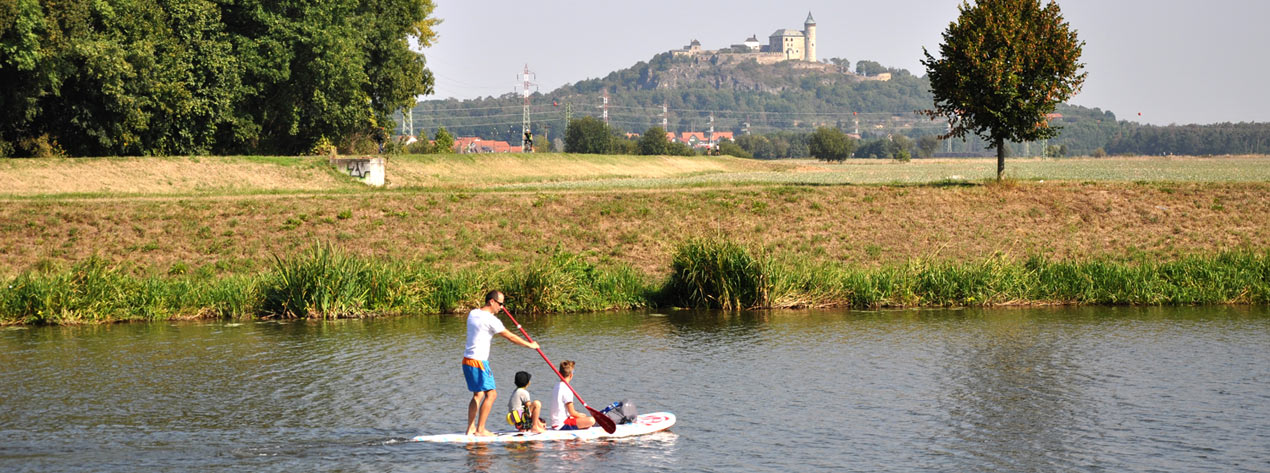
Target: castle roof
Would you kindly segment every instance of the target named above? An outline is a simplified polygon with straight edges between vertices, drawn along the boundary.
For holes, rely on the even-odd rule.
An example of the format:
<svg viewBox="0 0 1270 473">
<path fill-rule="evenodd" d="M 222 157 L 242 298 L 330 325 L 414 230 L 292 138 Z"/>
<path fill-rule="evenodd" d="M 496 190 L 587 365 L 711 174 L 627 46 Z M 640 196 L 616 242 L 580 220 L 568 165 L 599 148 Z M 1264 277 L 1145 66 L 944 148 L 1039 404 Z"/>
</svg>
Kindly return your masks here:
<svg viewBox="0 0 1270 473">
<path fill-rule="evenodd" d="M 785 28 L 776 30 L 770 37 L 781 37 L 792 36 L 801 37 L 804 35 L 801 31 Z"/>
<path fill-rule="evenodd" d="M 811 14 L 810 10 L 807 18 L 805 22 L 805 25 L 814 25 L 816 24 L 814 19 Z"/>
</svg>

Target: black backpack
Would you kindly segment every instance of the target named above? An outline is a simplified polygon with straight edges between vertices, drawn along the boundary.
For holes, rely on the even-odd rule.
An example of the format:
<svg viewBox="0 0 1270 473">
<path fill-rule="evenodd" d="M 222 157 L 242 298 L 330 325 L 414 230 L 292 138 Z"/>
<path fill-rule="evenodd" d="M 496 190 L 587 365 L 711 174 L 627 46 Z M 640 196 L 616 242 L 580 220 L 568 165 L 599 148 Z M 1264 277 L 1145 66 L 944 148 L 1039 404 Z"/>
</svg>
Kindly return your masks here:
<svg viewBox="0 0 1270 473">
<path fill-rule="evenodd" d="M 633 423 L 638 415 L 636 407 L 634 403 L 628 400 L 622 400 L 613 403 L 601 411 L 616 424 L 624 424 Z"/>
</svg>

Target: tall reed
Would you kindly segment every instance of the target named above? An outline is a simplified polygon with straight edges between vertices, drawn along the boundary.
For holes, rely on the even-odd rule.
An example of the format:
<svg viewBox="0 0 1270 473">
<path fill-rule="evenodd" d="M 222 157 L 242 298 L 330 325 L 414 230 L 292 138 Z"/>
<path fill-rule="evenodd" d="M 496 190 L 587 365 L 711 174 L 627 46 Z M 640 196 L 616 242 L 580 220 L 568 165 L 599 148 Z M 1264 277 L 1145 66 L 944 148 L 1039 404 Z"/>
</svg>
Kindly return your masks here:
<svg viewBox="0 0 1270 473">
<path fill-rule="evenodd" d="M 366 261 L 333 248 L 329 244 L 313 245 L 306 253 L 285 259 L 275 255 L 274 272 L 266 277 L 262 291 L 263 301 L 262 309 L 268 315 L 284 317 L 302 317 L 333 318 L 367 314 L 372 284 L 384 285 L 386 280 L 376 278 Z M 380 290 L 378 295 L 382 296 L 388 291 Z"/>
<path fill-rule="evenodd" d="M 500 285 L 517 310 L 529 313 L 542 313 L 576 311 L 594 311 L 620 308 L 629 309 L 648 305 L 651 289 L 636 272 L 627 266 L 602 267 L 587 261 L 580 255 L 557 250 L 549 256 L 532 262 L 528 266 L 509 271 Z"/>
<path fill-rule="evenodd" d="M 691 240 L 679 246 L 673 256 L 671 276 L 664 290 L 665 296 L 673 303 L 686 307 L 732 309 L 740 309 L 769 306 L 771 288 L 765 264 L 753 256 L 748 249 L 730 240 L 720 237 Z"/>
</svg>

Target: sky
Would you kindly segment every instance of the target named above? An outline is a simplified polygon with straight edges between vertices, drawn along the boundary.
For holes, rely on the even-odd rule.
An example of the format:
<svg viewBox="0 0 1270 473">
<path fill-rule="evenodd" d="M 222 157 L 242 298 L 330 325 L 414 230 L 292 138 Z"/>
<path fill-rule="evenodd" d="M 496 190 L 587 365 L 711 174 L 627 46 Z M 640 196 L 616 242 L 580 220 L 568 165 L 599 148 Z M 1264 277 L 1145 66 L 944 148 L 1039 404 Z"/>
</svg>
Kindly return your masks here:
<svg viewBox="0 0 1270 473">
<path fill-rule="evenodd" d="M 845 58 L 854 63 L 865 59 L 924 75 L 922 47 L 937 55 L 942 34 L 958 15 L 959 0 L 798 0 L 777 2 L 754 0 L 643 0 L 639 1 L 567 0 L 435 0 L 434 16 L 441 19 L 435 44 L 422 50 L 436 78 L 435 94 L 425 99 L 497 96 L 520 90 L 519 76 L 527 64 L 540 92 L 546 93 L 568 83 L 602 77 L 698 39 L 704 49 L 726 48 L 756 34 L 763 43 L 780 27 L 801 30 L 809 11 L 817 22 L 817 56 Z M 1065 18 L 1085 43 L 1081 60 L 1089 74 L 1082 91 L 1068 102 L 1114 112 L 1118 118 L 1157 125 L 1232 122 L 1270 122 L 1270 92 L 1263 84 L 1270 83 L 1270 30 L 1264 23 L 1270 16 L 1270 0 L 1058 0 Z"/>
</svg>

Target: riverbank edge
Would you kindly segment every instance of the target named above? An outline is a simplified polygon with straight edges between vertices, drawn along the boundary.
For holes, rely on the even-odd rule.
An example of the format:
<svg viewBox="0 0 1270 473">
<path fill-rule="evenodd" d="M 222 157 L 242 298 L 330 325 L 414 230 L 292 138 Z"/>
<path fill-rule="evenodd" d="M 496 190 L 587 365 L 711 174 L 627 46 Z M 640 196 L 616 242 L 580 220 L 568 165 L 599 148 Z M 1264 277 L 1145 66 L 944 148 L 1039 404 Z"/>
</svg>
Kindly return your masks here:
<svg viewBox="0 0 1270 473">
<path fill-rule="evenodd" d="M 856 309 L 1041 305 L 1197 305 L 1270 304 L 1270 250 L 1248 250 L 1184 256 L 1166 261 L 1145 259 L 1125 262 L 1102 256 L 1056 262 L 1040 256 L 1019 259 L 1000 256 L 965 262 L 916 261 L 874 268 L 764 256 L 726 239 L 686 241 L 677 248 L 670 277 L 654 278 L 623 264 L 595 264 L 585 255 L 556 251 L 526 264 L 485 270 L 445 271 L 424 263 L 360 257 L 326 245 L 315 245 L 297 256 L 275 257 L 272 270 L 253 275 L 198 277 L 187 275 L 135 276 L 128 267 L 92 257 L 61 269 L 31 270 L 2 282 L 0 294 L 0 325 L 49 324 L 55 325 L 193 319 L 345 318 L 458 313 L 479 305 L 479 295 L 494 287 L 507 293 L 511 310 L 521 313 L 574 313 L 629 309 L 678 307 L 750 309 L 850 307 Z"/>
</svg>

